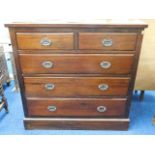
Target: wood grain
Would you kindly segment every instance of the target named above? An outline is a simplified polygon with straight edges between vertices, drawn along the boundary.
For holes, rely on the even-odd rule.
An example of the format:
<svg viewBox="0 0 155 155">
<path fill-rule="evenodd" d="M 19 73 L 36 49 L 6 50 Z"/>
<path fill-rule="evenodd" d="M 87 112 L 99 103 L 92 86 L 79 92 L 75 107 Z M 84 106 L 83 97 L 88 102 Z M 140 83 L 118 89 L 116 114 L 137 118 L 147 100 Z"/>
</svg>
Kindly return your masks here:
<svg viewBox="0 0 155 155">
<path fill-rule="evenodd" d="M 133 54 L 77 54 L 28 54 L 21 54 L 20 57 L 20 62 L 22 71 L 24 74 L 28 73 L 32 73 L 36 74 L 40 73 L 49 74 L 75 74 L 104 74 L 130 74 L 133 61 Z M 46 61 L 49 61 L 53 63 L 53 66 L 50 68 L 46 68 L 42 66 L 42 63 Z M 108 68 L 102 68 L 100 65 L 101 61 L 102 62 L 105 61 L 111 63 L 111 66 Z"/>
<path fill-rule="evenodd" d="M 125 109 L 126 99 L 112 99 L 92 98 L 83 98 L 85 99 L 79 98 L 55 98 L 47 99 L 43 98 L 39 99 L 35 99 L 29 98 L 31 99 L 27 99 L 28 113 L 30 117 L 34 117 L 32 116 L 39 117 L 43 117 L 41 116 L 48 117 L 52 117 L 50 116 L 59 117 L 71 117 L 69 116 L 78 117 L 98 117 L 109 116 L 113 117 L 115 116 L 119 117 L 124 116 L 125 112 Z M 106 107 L 106 111 L 105 112 L 101 112 L 97 111 L 97 107 L 100 107 L 98 106 L 102 106 Z M 48 108 L 49 106 L 55 106 L 57 110 L 52 112 L 48 110 Z"/>
<path fill-rule="evenodd" d="M 79 49 L 88 49 L 109 50 L 135 50 L 136 43 L 136 39 L 137 35 L 136 33 L 92 33 L 88 32 L 86 33 L 79 33 Z M 102 41 L 105 39 L 111 39 L 113 42 L 112 46 L 106 47 L 107 46 L 103 46 Z"/>
<path fill-rule="evenodd" d="M 74 45 L 73 41 L 73 33 L 17 33 L 17 39 L 18 49 L 73 49 Z M 47 39 L 51 41 L 53 41 L 52 42 L 51 46 L 42 46 L 40 42 L 41 42 L 42 39 Z"/>
<path fill-rule="evenodd" d="M 119 118 L 113 119 L 103 119 L 95 118 L 97 119 L 91 118 L 43 118 L 25 118 L 24 120 L 24 124 L 26 129 L 56 129 L 63 130 L 61 129 L 84 130 L 126 130 L 128 129 L 130 120 L 128 119 L 117 119 Z"/>
<path fill-rule="evenodd" d="M 99 77 L 61 77 L 37 78 L 26 77 L 24 78 L 25 84 L 25 89 L 27 98 L 28 97 L 76 97 L 80 96 L 81 97 L 89 96 L 96 97 L 94 96 L 113 95 L 122 95 L 126 96 L 128 92 L 128 87 L 130 79 L 129 78 L 125 78 Z M 101 84 L 106 84 L 110 87 L 107 90 L 103 91 L 97 87 Z M 45 84 L 54 84 L 54 86 L 55 86 L 53 90 L 46 90 L 45 88 Z"/>
</svg>

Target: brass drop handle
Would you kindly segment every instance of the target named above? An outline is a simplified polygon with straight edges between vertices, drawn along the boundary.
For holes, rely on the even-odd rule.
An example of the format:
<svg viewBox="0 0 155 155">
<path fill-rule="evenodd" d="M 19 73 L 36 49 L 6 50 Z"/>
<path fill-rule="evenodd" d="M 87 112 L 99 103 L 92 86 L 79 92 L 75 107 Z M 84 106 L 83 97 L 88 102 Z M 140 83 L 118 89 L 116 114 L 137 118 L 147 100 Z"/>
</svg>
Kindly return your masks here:
<svg viewBox="0 0 155 155">
<path fill-rule="evenodd" d="M 55 106 L 51 105 L 53 106 L 48 106 L 47 108 L 49 112 L 55 112 L 57 110 L 56 106 Z"/>
<path fill-rule="evenodd" d="M 113 45 L 113 41 L 110 39 L 106 39 L 102 40 L 102 45 L 106 47 L 109 47 Z"/>
<path fill-rule="evenodd" d="M 111 67 L 111 62 L 107 61 L 103 61 L 100 63 L 100 67 L 104 69 L 107 69 Z"/>
<path fill-rule="evenodd" d="M 97 87 L 102 91 L 104 91 L 108 90 L 109 86 L 106 84 L 101 84 Z"/>
<path fill-rule="evenodd" d="M 107 109 L 105 106 L 98 106 L 97 109 L 97 111 L 102 113 L 108 110 Z"/>
<path fill-rule="evenodd" d="M 47 47 L 52 45 L 52 41 L 48 39 L 44 38 L 45 39 L 41 39 L 40 44 L 43 46 Z"/>
<path fill-rule="evenodd" d="M 53 90 L 55 87 L 55 85 L 51 83 L 47 83 L 49 84 L 45 84 L 45 86 L 44 86 L 46 90 Z"/>
<path fill-rule="evenodd" d="M 42 65 L 43 67 L 49 69 L 47 68 L 52 68 L 54 64 L 52 63 L 54 62 L 49 61 L 45 61 L 41 63 L 43 64 Z"/>
</svg>

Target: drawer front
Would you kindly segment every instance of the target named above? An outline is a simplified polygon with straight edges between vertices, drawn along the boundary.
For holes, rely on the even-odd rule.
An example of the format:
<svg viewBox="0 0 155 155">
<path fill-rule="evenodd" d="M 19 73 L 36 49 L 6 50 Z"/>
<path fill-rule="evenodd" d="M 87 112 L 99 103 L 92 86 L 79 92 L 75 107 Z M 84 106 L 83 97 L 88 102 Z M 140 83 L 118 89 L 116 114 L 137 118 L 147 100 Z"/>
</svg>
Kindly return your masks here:
<svg viewBox="0 0 155 155">
<path fill-rule="evenodd" d="M 94 77 L 56 77 L 40 78 L 32 77 L 34 78 L 29 77 L 25 77 L 24 79 L 25 83 L 26 96 L 29 97 L 70 97 L 89 96 L 94 96 L 113 95 L 121 95 L 126 96 L 128 91 L 129 79 L 130 78 L 114 78 Z"/>
<path fill-rule="evenodd" d="M 100 117 L 105 116 L 123 116 L 125 115 L 125 111 L 126 99 L 104 99 L 86 98 L 82 99 L 78 98 L 71 99 L 67 98 L 62 98 L 60 99 L 29 99 L 27 100 L 28 114 L 30 116 L 47 117 L 52 116 L 56 117 L 65 116 L 72 116 L 77 117 L 75 116 L 86 117 L 92 117 L 96 116 Z"/>
<path fill-rule="evenodd" d="M 18 49 L 73 49 L 74 45 L 73 37 L 73 33 L 17 33 L 17 39 Z"/>
<path fill-rule="evenodd" d="M 116 54 L 115 55 L 111 54 L 60 54 L 23 54 L 21 55 L 20 56 L 20 62 L 23 74 L 24 73 L 74 73 L 79 73 L 83 74 L 94 73 L 102 74 L 106 73 L 113 74 L 129 74 L 131 71 L 131 69 L 133 61 L 133 55 L 131 54 L 120 55 Z"/>
<path fill-rule="evenodd" d="M 79 49 L 85 49 L 108 50 L 135 50 L 137 35 L 136 33 L 80 33 L 79 36 Z"/>
</svg>

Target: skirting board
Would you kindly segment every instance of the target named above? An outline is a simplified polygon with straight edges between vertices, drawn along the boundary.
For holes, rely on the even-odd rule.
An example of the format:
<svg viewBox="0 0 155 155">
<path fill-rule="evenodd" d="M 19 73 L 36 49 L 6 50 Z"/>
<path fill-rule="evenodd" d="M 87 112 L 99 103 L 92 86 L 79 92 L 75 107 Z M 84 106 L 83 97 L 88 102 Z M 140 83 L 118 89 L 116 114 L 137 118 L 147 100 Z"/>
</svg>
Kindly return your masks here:
<svg viewBox="0 0 155 155">
<path fill-rule="evenodd" d="M 65 129 L 82 130 L 128 130 L 130 120 L 128 119 L 109 119 L 95 118 L 97 119 L 89 118 L 26 118 L 25 117 L 24 122 L 25 129 L 56 129 L 61 130 Z"/>
</svg>

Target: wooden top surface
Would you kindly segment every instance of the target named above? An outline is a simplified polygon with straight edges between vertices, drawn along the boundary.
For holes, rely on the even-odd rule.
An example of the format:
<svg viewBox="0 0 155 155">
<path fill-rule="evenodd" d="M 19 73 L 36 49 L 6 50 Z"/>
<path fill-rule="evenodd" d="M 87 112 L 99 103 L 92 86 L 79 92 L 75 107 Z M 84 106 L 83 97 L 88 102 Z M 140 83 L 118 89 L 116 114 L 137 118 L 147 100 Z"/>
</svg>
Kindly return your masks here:
<svg viewBox="0 0 155 155">
<path fill-rule="evenodd" d="M 63 20 L 58 20 L 44 21 L 22 22 L 16 22 L 8 24 L 5 24 L 6 27 L 95 27 L 93 26 L 100 27 L 114 27 L 119 28 L 123 27 L 140 28 L 146 28 L 148 25 L 145 23 L 139 20 L 117 20 L 107 19 L 105 20 L 99 19 L 95 20 L 69 20 L 71 21 Z"/>
</svg>

